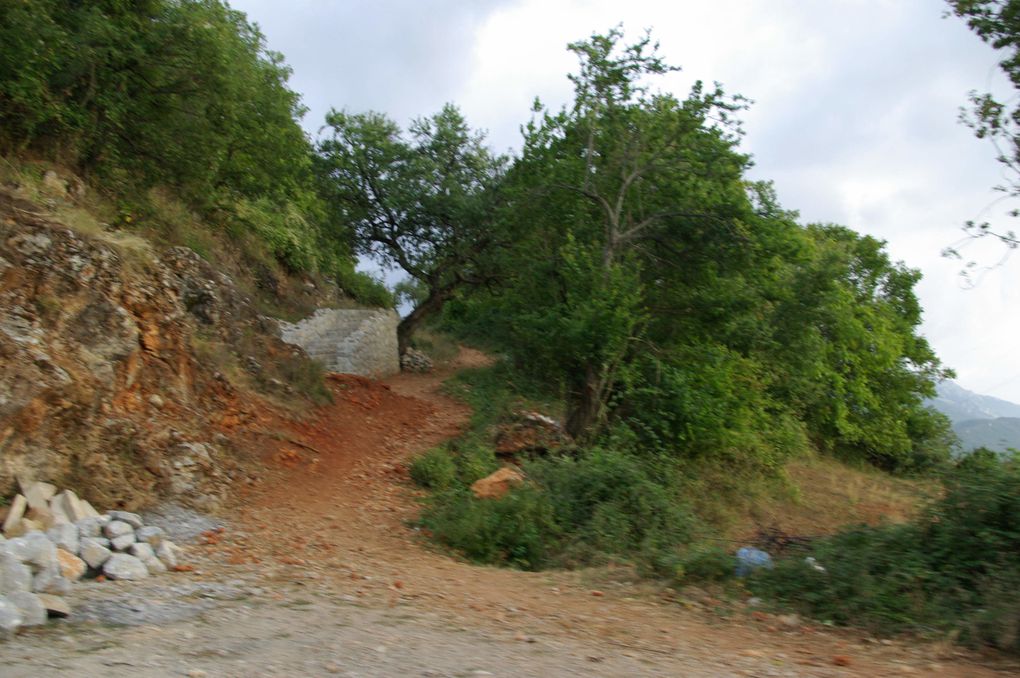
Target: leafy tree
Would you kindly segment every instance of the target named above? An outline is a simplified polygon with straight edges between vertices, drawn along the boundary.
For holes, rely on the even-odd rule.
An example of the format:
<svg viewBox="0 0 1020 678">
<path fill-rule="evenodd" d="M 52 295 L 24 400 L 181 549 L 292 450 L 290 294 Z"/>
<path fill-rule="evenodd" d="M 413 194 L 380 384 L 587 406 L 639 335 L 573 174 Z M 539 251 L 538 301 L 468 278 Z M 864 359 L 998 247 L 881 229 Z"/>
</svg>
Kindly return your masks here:
<svg viewBox="0 0 1020 678">
<path fill-rule="evenodd" d="M 406 349 L 416 328 L 464 287 L 486 285 L 495 280 L 490 253 L 504 242 L 499 230 L 493 227 L 498 200 L 498 187 L 504 171 L 505 159 L 493 155 L 483 144 L 483 134 L 471 131 L 457 108 L 448 104 L 437 115 L 412 123 L 407 139 L 396 124 L 379 113 L 350 114 L 333 110 L 326 118 L 331 134 L 318 143 L 318 161 L 326 192 L 337 219 L 352 224 L 357 250 L 392 268 L 400 267 L 419 284 L 415 308 L 397 326 L 401 353 Z"/>
<path fill-rule="evenodd" d="M 326 216 L 311 173 L 312 146 L 298 123 L 304 112 L 298 95 L 287 87 L 290 71 L 279 54 L 269 51 L 260 30 L 221 0 L 162 0 L 73 2 L 69 0 L 21 0 L 0 4 L 0 152 L 25 152 L 67 164 L 107 190 L 138 204 L 146 190 L 159 185 L 223 227 L 241 224 L 263 241 L 284 265 L 295 271 L 320 267 L 346 271 L 351 258 L 343 226 L 326 228 Z"/>
</svg>

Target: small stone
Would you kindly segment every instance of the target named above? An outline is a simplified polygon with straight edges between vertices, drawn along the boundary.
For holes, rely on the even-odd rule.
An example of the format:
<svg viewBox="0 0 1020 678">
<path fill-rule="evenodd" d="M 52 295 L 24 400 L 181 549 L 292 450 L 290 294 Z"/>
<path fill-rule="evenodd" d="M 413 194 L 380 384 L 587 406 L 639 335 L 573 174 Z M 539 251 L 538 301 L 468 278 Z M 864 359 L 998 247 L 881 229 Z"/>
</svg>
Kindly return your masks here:
<svg viewBox="0 0 1020 678">
<path fill-rule="evenodd" d="M 78 552 L 80 545 L 79 529 L 77 525 L 66 523 L 53 526 L 47 532 L 47 537 L 59 548 L 74 554 Z"/>
<path fill-rule="evenodd" d="M 190 669 L 185 675 L 189 678 L 206 678 L 207 674 L 205 671 L 197 669 Z"/>
<path fill-rule="evenodd" d="M 156 549 L 156 556 L 171 570 L 179 566 L 179 555 L 182 549 L 172 542 L 168 540 L 163 540 Z"/>
<path fill-rule="evenodd" d="M 851 665 L 852 661 L 850 657 L 846 655 L 834 655 L 832 659 L 833 664 L 837 666 L 846 667 Z"/>
<path fill-rule="evenodd" d="M 148 543 L 136 543 L 131 544 L 127 551 L 132 555 L 138 558 L 144 562 L 156 557 L 153 549 Z"/>
<path fill-rule="evenodd" d="M 0 595 L 31 590 L 32 584 L 32 573 L 30 568 L 13 555 L 5 552 L 0 554 Z"/>
<path fill-rule="evenodd" d="M 30 521 L 38 525 L 42 530 L 47 530 L 57 524 L 54 513 L 45 505 L 41 507 L 34 507 L 30 506 L 25 515 L 23 522 Z"/>
<path fill-rule="evenodd" d="M 111 551 L 100 540 L 91 538 L 86 538 L 81 540 L 81 546 L 79 554 L 89 567 L 94 569 L 98 569 L 111 557 Z"/>
<path fill-rule="evenodd" d="M 165 537 L 165 533 L 162 528 L 155 526 L 145 526 L 136 530 L 136 541 L 146 543 L 153 547 L 157 547 L 162 542 Z"/>
<path fill-rule="evenodd" d="M 62 598 L 58 596 L 47 594 L 37 594 L 37 596 L 47 611 L 49 616 L 60 618 L 68 617 L 71 613 L 71 609 L 68 603 Z"/>
<path fill-rule="evenodd" d="M 154 557 L 143 561 L 148 571 L 152 575 L 156 575 L 168 572 L 168 569 L 162 561 Z"/>
<path fill-rule="evenodd" d="M 131 534 L 133 540 L 134 528 L 126 522 L 114 519 L 112 520 L 103 527 L 103 532 L 106 537 L 112 540 L 116 538 L 127 534 Z"/>
<path fill-rule="evenodd" d="M 71 521 L 76 523 L 87 516 L 81 502 L 75 493 L 70 490 L 65 490 L 53 499 L 54 503 L 66 514 Z"/>
<path fill-rule="evenodd" d="M 13 635 L 22 625 L 24 620 L 22 614 L 18 608 L 5 597 L 0 597 L 0 637 L 9 636 Z"/>
<path fill-rule="evenodd" d="M 78 528 L 80 538 L 95 537 L 101 537 L 103 524 L 98 518 L 92 517 L 88 517 L 76 522 L 75 524 Z"/>
<path fill-rule="evenodd" d="M 37 626 L 45 624 L 47 619 L 47 613 L 46 609 L 36 594 L 28 592 L 17 592 L 6 595 L 6 597 L 9 603 L 13 604 L 20 612 L 22 616 L 24 626 Z"/>
<path fill-rule="evenodd" d="M 36 508 L 48 508 L 48 501 L 55 496 L 57 491 L 56 486 L 52 484 L 32 481 L 24 482 L 19 478 L 18 482 L 22 493 L 26 500 L 29 507 Z"/>
<path fill-rule="evenodd" d="M 7 515 L 4 521 L 2 528 L 3 532 L 9 536 L 13 536 L 9 533 L 21 522 L 27 508 L 27 500 L 22 494 L 17 494 L 8 509 Z"/>
<path fill-rule="evenodd" d="M 66 595 L 70 593 L 71 589 L 71 582 L 62 576 L 60 568 L 56 565 L 42 570 L 35 575 L 32 587 L 34 592 L 41 593 L 47 593 L 57 595 Z"/>
<path fill-rule="evenodd" d="M 86 572 L 87 564 L 82 559 L 70 552 L 63 549 L 57 549 L 57 556 L 58 564 L 62 576 L 71 581 L 76 581 L 82 578 Z"/>
<path fill-rule="evenodd" d="M 122 511 L 110 511 L 108 514 L 112 521 L 119 521 L 129 524 L 133 529 L 137 529 L 143 527 L 143 522 L 140 516 L 134 513 Z"/>
<path fill-rule="evenodd" d="M 143 562 L 134 556 L 122 553 L 117 553 L 112 555 L 103 565 L 103 572 L 108 578 L 116 580 L 135 580 L 147 578 L 149 574 L 148 570 Z"/>
<path fill-rule="evenodd" d="M 148 401 L 153 407 L 157 409 L 161 409 L 164 407 L 165 403 L 163 398 L 157 394 L 153 394 L 149 396 Z"/>
<path fill-rule="evenodd" d="M 135 537 L 133 532 L 110 539 L 111 545 L 114 551 L 127 551 L 135 542 Z"/>
</svg>

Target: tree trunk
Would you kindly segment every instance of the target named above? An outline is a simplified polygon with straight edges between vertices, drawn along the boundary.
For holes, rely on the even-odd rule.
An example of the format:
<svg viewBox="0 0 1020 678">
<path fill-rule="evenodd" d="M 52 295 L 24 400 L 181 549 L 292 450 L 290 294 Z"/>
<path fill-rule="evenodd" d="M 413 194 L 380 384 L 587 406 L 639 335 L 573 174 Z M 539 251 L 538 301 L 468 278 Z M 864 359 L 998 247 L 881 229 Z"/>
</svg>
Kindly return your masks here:
<svg viewBox="0 0 1020 678">
<path fill-rule="evenodd" d="M 594 428 L 599 421 L 602 410 L 601 394 L 602 390 L 600 380 L 596 370 L 589 366 L 585 368 L 585 376 L 583 384 L 570 394 L 568 405 L 568 414 L 565 426 L 568 433 L 576 440 L 583 440 L 594 432 Z"/>
<path fill-rule="evenodd" d="M 399 354 L 402 356 L 410 346 L 410 342 L 414 333 L 424 320 L 439 312 L 451 295 L 451 290 L 432 291 L 423 302 L 413 309 L 411 313 L 398 324 L 397 330 Z"/>
</svg>

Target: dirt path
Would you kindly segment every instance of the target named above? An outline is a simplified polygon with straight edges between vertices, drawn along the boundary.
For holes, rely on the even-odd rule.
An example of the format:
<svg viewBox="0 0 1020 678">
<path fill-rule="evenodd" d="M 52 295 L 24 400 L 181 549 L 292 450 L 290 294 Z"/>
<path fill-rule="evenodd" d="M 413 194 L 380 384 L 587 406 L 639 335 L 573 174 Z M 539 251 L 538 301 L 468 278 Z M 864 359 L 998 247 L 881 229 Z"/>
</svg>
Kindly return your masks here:
<svg viewBox="0 0 1020 678">
<path fill-rule="evenodd" d="M 193 548 L 200 575 L 174 575 L 160 584 L 141 583 L 124 588 L 138 619 L 126 626 L 78 625 L 67 631 L 42 631 L 0 648 L 4 676 L 35 676 L 41 667 L 75 670 L 76 675 L 286 676 L 291 675 L 411 676 L 644 676 L 994 676 L 1004 672 L 950 647 L 874 641 L 859 635 L 810 627 L 783 630 L 775 618 L 730 609 L 697 592 L 678 600 L 672 592 L 632 581 L 628 569 L 601 569 L 578 573 L 530 573 L 474 566 L 437 551 L 408 526 L 416 511 L 415 491 L 407 480 L 405 461 L 462 430 L 470 413 L 465 406 L 439 393 L 439 385 L 454 370 L 483 363 L 484 355 L 466 349 L 452 366 L 431 375 L 402 375 L 384 383 L 337 375 L 329 380 L 336 399 L 309 422 L 286 425 L 279 441 L 265 450 L 269 468 L 262 482 L 242 497 L 226 530 Z M 172 614 L 186 602 L 199 610 L 161 617 L 146 616 L 151 608 Z M 98 588 L 82 586 L 85 607 L 97 605 Z"/>
</svg>

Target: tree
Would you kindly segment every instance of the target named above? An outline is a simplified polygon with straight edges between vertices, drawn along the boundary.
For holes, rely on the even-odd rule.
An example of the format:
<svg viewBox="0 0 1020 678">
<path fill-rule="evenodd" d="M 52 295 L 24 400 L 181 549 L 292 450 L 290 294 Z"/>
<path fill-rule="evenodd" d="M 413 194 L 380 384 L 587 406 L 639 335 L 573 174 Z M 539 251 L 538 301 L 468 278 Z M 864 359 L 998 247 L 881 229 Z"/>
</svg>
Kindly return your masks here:
<svg viewBox="0 0 1020 678">
<path fill-rule="evenodd" d="M 561 375 L 565 382 L 568 432 L 579 438 L 593 438 L 603 429 L 635 351 L 650 321 L 648 308 L 664 266 L 681 266 L 689 239 L 708 247 L 732 235 L 727 211 L 734 200 L 746 205 L 739 174 L 747 159 L 732 151 L 735 139 L 722 124 L 741 102 L 727 99 L 718 88 L 707 93 L 699 82 L 684 101 L 667 94 L 652 94 L 643 79 L 677 70 L 664 62 L 648 35 L 631 45 L 621 45 L 622 33 L 619 28 L 568 46 L 580 59 L 579 73 L 570 77 L 576 90 L 573 105 L 555 114 L 538 107 L 540 118 L 527 126 L 523 157 L 512 172 L 517 188 L 512 213 L 523 231 L 532 228 L 533 236 L 527 243 L 527 261 L 517 268 L 514 294 L 518 304 L 514 344 L 532 365 L 548 374 Z"/>
<path fill-rule="evenodd" d="M 483 146 L 484 135 L 470 130 L 458 109 L 449 104 L 431 118 L 416 120 L 410 127 L 408 140 L 396 124 L 379 113 L 350 114 L 333 110 L 326 118 L 331 134 L 318 143 L 318 166 L 331 207 L 338 219 L 352 224 L 357 252 L 373 257 L 390 268 L 399 267 L 423 287 L 413 311 L 397 326 L 400 351 L 405 351 L 417 326 L 440 309 L 460 288 L 490 284 L 496 278 L 489 255 L 504 242 L 494 224 L 500 182 L 506 162 Z"/>
<path fill-rule="evenodd" d="M 971 109 L 961 114 L 961 120 L 971 128 L 977 138 L 990 140 L 995 146 L 998 160 L 1010 178 L 1007 183 L 995 188 L 1010 198 L 1020 198 L 1020 106 L 1002 101 L 992 94 L 972 91 L 970 95 Z M 997 50 L 1003 50 L 1007 53 L 999 65 L 1015 88 L 1020 89 L 1020 0 L 948 0 L 952 13 L 966 21 L 969 27 L 984 41 Z M 987 222 L 968 221 L 963 228 L 970 238 L 991 237 L 1000 241 L 1011 250 L 1020 247 L 1020 239 L 1014 230 L 996 230 Z M 960 257 L 955 249 L 949 248 L 946 255 Z M 1020 217 L 1020 209 L 1012 209 L 1009 216 Z"/>
</svg>

